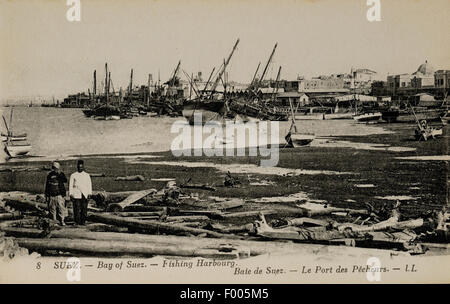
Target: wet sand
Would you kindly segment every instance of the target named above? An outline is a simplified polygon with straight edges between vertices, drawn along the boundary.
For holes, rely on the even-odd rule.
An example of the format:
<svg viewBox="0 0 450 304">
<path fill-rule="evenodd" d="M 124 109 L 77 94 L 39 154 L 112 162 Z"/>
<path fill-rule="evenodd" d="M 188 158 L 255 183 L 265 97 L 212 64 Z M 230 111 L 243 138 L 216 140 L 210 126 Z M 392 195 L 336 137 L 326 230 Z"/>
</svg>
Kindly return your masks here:
<svg viewBox="0 0 450 304">
<path fill-rule="evenodd" d="M 279 200 L 279 204 L 291 205 L 295 202 L 325 202 L 338 207 L 360 208 L 369 203 L 376 205 L 393 202 L 400 197 L 402 202 L 402 211 L 404 215 L 414 217 L 426 211 L 439 208 L 447 202 L 448 192 L 447 188 L 448 156 L 446 137 L 426 142 L 413 141 L 413 127 L 402 124 L 385 124 L 377 127 L 387 131 L 380 134 L 357 136 L 335 136 L 332 140 L 336 142 L 343 141 L 345 145 L 337 146 L 317 145 L 293 149 L 281 149 L 278 167 L 269 170 L 259 167 L 260 157 L 243 156 L 227 157 L 193 157 L 174 157 L 171 152 L 158 152 L 129 155 L 85 156 L 87 171 L 91 173 L 103 173 L 106 177 L 93 177 L 93 186 L 94 190 L 117 191 L 140 190 L 150 188 L 162 188 L 168 180 L 175 179 L 178 184 L 184 183 L 191 177 L 192 182 L 217 186 L 215 196 L 244 198 L 247 202 L 244 208 L 250 210 L 257 204 L 265 204 L 264 208 L 270 208 L 271 202 L 257 199 L 267 197 L 287 197 Z M 0 172 L 0 191 L 26 191 L 34 193 L 43 193 L 46 170 Z M 35 158 L 33 162 L 17 160 L 13 162 L 0 165 L 0 169 L 21 166 L 37 168 L 48 167 L 50 159 Z M 222 185 L 227 170 L 242 183 L 238 188 L 227 188 Z M 75 170 L 75 157 L 61 161 L 63 171 L 68 175 Z M 116 176 L 142 175 L 146 178 L 144 182 L 115 181 Z M 188 193 L 196 192 L 205 197 L 212 194 L 208 191 L 196 190 L 184 190 Z M 361 143 L 375 146 L 377 149 L 359 149 Z M 401 151 L 386 149 L 387 146 L 408 148 Z M 299 193 L 305 194 L 291 201 L 292 196 Z M 445 128 L 444 135 L 449 131 Z"/>
</svg>

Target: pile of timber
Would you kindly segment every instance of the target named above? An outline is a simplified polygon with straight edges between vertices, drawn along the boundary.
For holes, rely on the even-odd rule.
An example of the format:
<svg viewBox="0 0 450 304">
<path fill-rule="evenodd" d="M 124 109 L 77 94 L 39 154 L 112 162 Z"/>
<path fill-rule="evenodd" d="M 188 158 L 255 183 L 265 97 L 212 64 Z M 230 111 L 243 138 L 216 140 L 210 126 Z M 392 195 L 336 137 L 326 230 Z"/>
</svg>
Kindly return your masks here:
<svg viewBox="0 0 450 304">
<path fill-rule="evenodd" d="M 386 218 L 373 208 L 353 209 L 308 204 L 288 206 L 282 204 L 265 209 L 246 206 L 245 200 L 233 198 L 208 197 L 202 200 L 188 195 L 181 195 L 176 203 L 164 200 L 164 190 L 147 189 L 141 191 L 119 192 L 113 193 L 95 192 L 89 206 L 87 226 L 79 227 L 70 224 L 72 212 L 69 202 L 68 226 L 63 228 L 48 220 L 43 220 L 47 213 L 47 206 L 42 196 L 18 192 L 0 193 L 0 230 L 8 237 L 15 237 L 16 245 L 41 254 L 68 253 L 83 254 L 87 256 L 107 255 L 116 256 L 168 256 L 201 257 L 219 259 L 232 259 L 294 250 L 312 251 L 325 245 L 341 252 L 369 252 L 373 250 L 411 254 L 420 254 L 435 244 L 444 245 L 434 241 L 421 245 L 424 241 L 423 236 L 437 235 L 446 237 L 448 229 L 448 213 L 444 209 L 432 220 L 419 218 L 415 219 L 402 219 L 398 205 L 394 206 Z"/>
</svg>

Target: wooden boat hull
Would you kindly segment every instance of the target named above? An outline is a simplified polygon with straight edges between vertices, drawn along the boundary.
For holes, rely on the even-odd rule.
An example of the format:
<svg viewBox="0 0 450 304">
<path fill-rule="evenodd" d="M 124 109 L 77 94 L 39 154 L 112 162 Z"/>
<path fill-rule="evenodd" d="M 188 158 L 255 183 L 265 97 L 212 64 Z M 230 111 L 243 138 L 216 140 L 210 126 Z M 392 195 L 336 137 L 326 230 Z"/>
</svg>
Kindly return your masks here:
<svg viewBox="0 0 450 304">
<path fill-rule="evenodd" d="M 222 101 L 216 100 L 218 101 L 204 102 L 199 102 L 198 104 L 192 103 L 185 105 L 182 111 L 183 116 L 187 119 L 190 125 L 203 125 L 209 121 L 218 120 L 222 119 L 225 112 L 225 103 Z M 194 118 L 194 116 L 198 118 L 196 121 Z"/>
<path fill-rule="evenodd" d="M 107 120 L 119 120 L 122 118 L 118 115 L 110 115 L 112 116 L 108 116 L 104 119 Z"/>
<path fill-rule="evenodd" d="M 358 115 L 353 116 L 353 119 L 358 122 L 366 122 L 377 121 L 381 119 L 382 115 L 382 113 L 381 112 L 378 112 L 374 113 L 366 113 Z"/>
<path fill-rule="evenodd" d="M 354 114 L 354 113 L 349 112 L 347 113 L 337 113 L 325 114 L 325 120 L 329 120 L 344 119 L 352 119 Z"/>
<path fill-rule="evenodd" d="M 6 144 L 5 146 L 5 150 L 9 157 L 16 157 L 28 154 L 31 150 L 31 145 L 27 144 L 21 144 L 17 145 L 13 144 Z"/>
<path fill-rule="evenodd" d="M 314 113 L 312 114 L 296 114 L 295 117 L 296 120 L 324 120 L 325 114 L 323 113 Z"/>
<path fill-rule="evenodd" d="M 416 116 L 418 121 L 425 120 L 430 121 L 437 120 L 441 117 L 444 111 L 437 109 L 426 109 L 422 110 L 418 109 L 414 109 L 415 116 L 410 110 L 395 110 L 383 111 L 382 115 L 382 119 L 388 122 L 402 122 L 407 123 L 416 122 Z"/>
<path fill-rule="evenodd" d="M 294 133 L 290 135 L 290 140 L 287 139 L 289 145 L 295 148 L 296 147 L 306 146 L 310 144 L 315 138 L 315 135 L 313 134 L 303 133 L 305 134 L 299 133 Z"/>
</svg>

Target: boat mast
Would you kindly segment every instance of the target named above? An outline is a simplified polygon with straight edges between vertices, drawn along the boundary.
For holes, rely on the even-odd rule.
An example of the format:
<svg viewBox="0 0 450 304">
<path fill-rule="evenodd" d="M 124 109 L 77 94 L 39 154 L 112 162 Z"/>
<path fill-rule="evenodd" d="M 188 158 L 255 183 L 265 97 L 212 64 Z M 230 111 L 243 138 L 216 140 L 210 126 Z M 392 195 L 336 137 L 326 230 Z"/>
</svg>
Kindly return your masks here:
<svg viewBox="0 0 450 304">
<path fill-rule="evenodd" d="M 221 78 L 224 73 L 226 68 L 229 63 L 234 52 L 235 51 L 240 40 L 238 38 L 232 50 L 219 73 L 215 80 L 212 87 L 211 86 L 211 91 L 210 98 L 213 95 Z"/>
<path fill-rule="evenodd" d="M 173 86 L 175 82 L 175 79 L 178 73 L 181 63 L 181 61 L 179 61 L 175 70 L 173 74 L 173 76 L 170 83 L 171 83 L 171 86 Z"/>
<path fill-rule="evenodd" d="M 14 107 L 11 107 L 10 116 L 9 131 L 10 129 L 11 135 L 12 137 L 12 128 L 13 130 L 12 126 L 12 122 L 13 112 Z"/>
<path fill-rule="evenodd" d="M 279 81 L 281 72 L 281 67 L 280 65 L 277 75 L 275 87 L 272 94 L 272 103 L 275 100 L 277 92 L 278 92 L 279 85 Z"/>
<path fill-rule="evenodd" d="M 223 91 L 224 96 L 225 96 L 227 92 L 226 93 L 227 85 L 227 73 L 225 69 L 225 68 L 224 69 L 223 77 L 222 81 L 224 89 L 224 93 Z M 225 58 L 224 60 L 224 67 L 225 67 Z"/>
<path fill-rule="evenodd" d="M 111 76 L 111 72 L 109 72 L 108 75 L 108 92 L 112 86 L 112 94 L 113 92 L 112 96 L 114 97 L 115 96 L 115 92 L 114 87 Z"/>
<path fill-rule="evenodd" d="M 131 98 L 132 94 L 133 76 L 133 69 L 131 69 L 130 79 L 129 90 L 128 97 L 128 101 L 131 105 L 132 97 Z"/>
<path fill-rule="evenodd" d="M 11 136 L 12 135 L 8 126 L 7 121 L 6 123 L 6 118 L 2 115 L 3 120 L 7 131 L 8 136 Z"/>
<path fill-rule="evenodd" d="M 151 78 L 151 74 L 148 74 L 148 93 L 147 104 L 147 108 L 149 107 L 150 99 L 150 94 Z"/>
<path fill-rule="evenodd" d="M 208 86 L 210 82 L 212 77 L 215 70 L 215 68 L 214 66 L 207 81 L 203 90 L 202 92 L 201 90 L 201 94 L 200 98 L 202 96 L 205 91 L 206 91 Z"/>
<path fill-rule="evenodd" d="M 198 97 L 200 95 L 197 88 L 196 89 L 196 85 L 194 81 L 193 74 L 192 72 L 192 76 L 189 76 L 184 70 L 183 72 L 188 80 L 190 85 L 191 90 L 190 94 L 190 98 L 188 99 L 191 99 L 192 90 Z"/>
<path fill-rule="evenodd" d="M 260 67 L 261 62 L 259 62 L 256 70 L 250 84 L 250 87 L 252 87 L 255 81 L 257 74 L 258 71 Z"/>
<path fill-rule="evenodd" d="M 106 103 L 107 106 L 108 102 L 109 94 L 109 89 L 108 84 L 109 86 L 108 73 L 108 67 L 106 62 L 105 64 L 105 89 Z"/>
<path fill-rule="evenodd" d="M 97 86 L 96 81 L 96 70 L 94 70 L 93 79 L 93 96 L 94 100 L 97 92 L 96 91 Z"/>
<path fill-rule="evenodd" d="M 258 85 L 256 89 L 260 87 L 261 86 L 267 71 L 268 67 L 270 64 L 272 60 L 274 54 L 277 47 L 277 43 L 276 43 L 269 58 L 261 76 L 261 78 L 259 80 Z"/>
<path fill-rule="evenodd" d="M 192 97 L 193 83 L 193 73 L 191 73 L 190 89 L 189 92 L 189 99 L 190 101 Z"/>
</svg>

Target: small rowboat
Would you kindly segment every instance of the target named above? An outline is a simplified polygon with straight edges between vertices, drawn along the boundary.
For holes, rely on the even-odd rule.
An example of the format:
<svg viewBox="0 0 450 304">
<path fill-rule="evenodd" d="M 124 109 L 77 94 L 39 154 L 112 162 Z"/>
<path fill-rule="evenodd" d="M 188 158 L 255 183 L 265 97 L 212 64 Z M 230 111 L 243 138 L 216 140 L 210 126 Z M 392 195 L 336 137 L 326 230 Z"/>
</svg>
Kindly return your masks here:
<svg viewBox="0 0 450 304">
<path fill-rule="evenodd" d="M 315 138 L 315 135 L 312 133 L 291 133 L 290 136 L 290 144 L 288 140 L 288 144 L 292 146 L 293 147 L 297 147 L 309 145 Z"/>
<path fill-rule="evenodd" d="M 358 122 L 366 122 L 377 121 L 381 119 L 382 115 L 382 113 L 380 112 L 375 112 L 369 113 L 370 112 L 366 113 L 360 114 L 353 116 L 353 119 Z"/>
<path fill-rule="evenodd" d="M 25 142 L 7 142 L 5 145 L 5 150 L 9 157 L 16 157 L 28 154 L 31 150 L 32 146 L 29 144 Z"/>
<path fill-rule="evenodd" d="M 285 137 L 286 142 L 288 147 L 292 147 L 292 148 L 304 146 L 308 145 L 315 139 L 315 135 L 313 133 L 299 132 L 297 130 L 296 121 L 295 123 L 296 113 L 298 108 L 298 104 L 297 103 L 297 107 L 294 111 L 294 107 L 292 101 L 290 101 L 291 115 L 291 121 L 292 119 L 291 125 L 289 131 Z"/>
<path fill-rule="evenodd" d="M 24 155 L 30 152 L 32 147 L 29 143 L 26 142 L 27 136 L 25 133 L 21 134 L 15 134 L 12 130 L 12 124 L 13 108 L 11 108 L 10 119 L 9 126 L 4 116 L 2 116 L 5 126 L 7 130 L 7 134 L 1 134 L 2 141 L 3 141 L 5 146 L 4 149 L 8 156 L 13 158 L 19 156 Z"/>
</svg>

